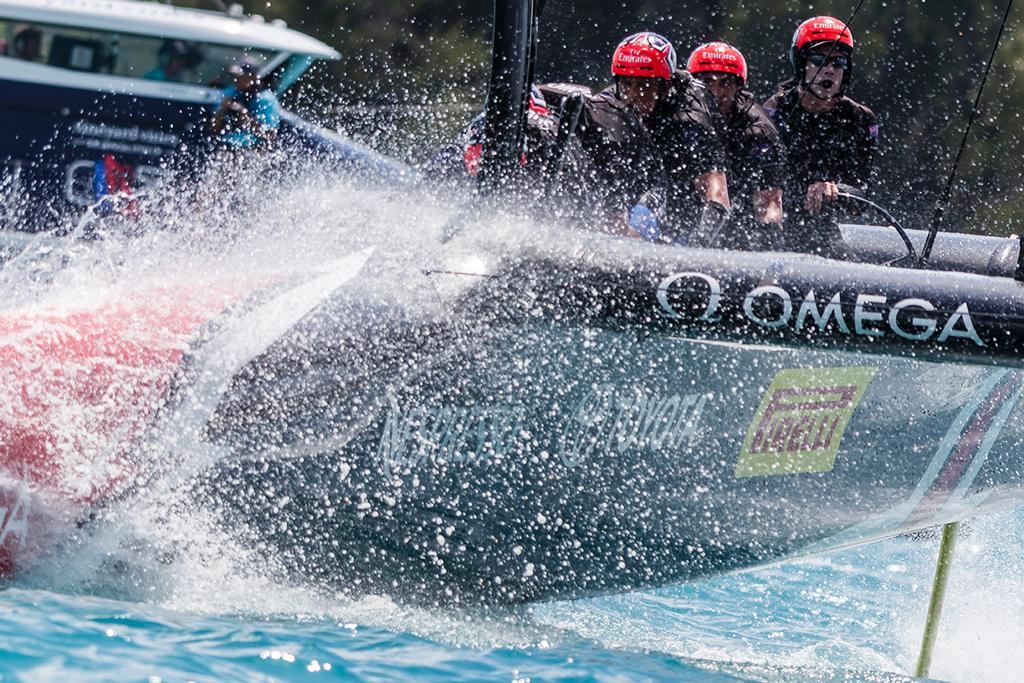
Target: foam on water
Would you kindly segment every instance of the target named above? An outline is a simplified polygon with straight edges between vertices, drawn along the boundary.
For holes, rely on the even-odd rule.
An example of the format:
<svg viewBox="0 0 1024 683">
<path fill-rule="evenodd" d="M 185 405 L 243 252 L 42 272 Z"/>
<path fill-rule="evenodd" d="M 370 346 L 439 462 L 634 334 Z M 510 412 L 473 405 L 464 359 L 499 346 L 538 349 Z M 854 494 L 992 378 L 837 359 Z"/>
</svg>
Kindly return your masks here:
<svg viewBox="0 0 1024 683">
<path fill-rule="evenodd" d="M 951 573 L 931 674 L 938 678 L 959 681 L 1018 681 L 1024 668 L 1024 651 L 1019 645 L 1024 638 L 1024 515 L 1016 511 L 971 520 L 969 534 L 959 540 Z M 905 614 L 898 622 L 902 630 L 901 644 L 906 652 L 916 652 L 920 637 L 920 625 L 926 608 L 922 603 L 917 610 L 917 624 L 912 623 L 913 613 Z M 937 543 L 922 558 L 925 565 L 934 563 Z M 922 592 L 929 590 L 930 584 L 921 585 Z"/>
</svg>

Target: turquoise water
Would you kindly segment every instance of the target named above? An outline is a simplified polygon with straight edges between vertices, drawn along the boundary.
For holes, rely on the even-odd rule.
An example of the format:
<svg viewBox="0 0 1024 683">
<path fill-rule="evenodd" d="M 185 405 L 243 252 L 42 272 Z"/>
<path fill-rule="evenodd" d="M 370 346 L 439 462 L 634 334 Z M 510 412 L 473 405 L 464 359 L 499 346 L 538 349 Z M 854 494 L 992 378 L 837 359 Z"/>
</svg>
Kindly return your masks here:
<svg viewBox="0 0 1024 683">
<path fill-rule="evenodd" d="M 899 538 L 852 550 L 699 583 L 646 592 L 488 612 L 406 609 L 382 597 L 352 602 L 291 586 L 275 586 L 236 575 L 232 563 L 142 562 L 135 568 L 111 560 L 111 550 L 89 556 L 80 549 L 0 593 L 0 680 L 222 681 L 361 680 L 432 681 L 467 680 L 529 681 L 630 680 L 733 681 L 899 681 L 913 668 L 938 540 Z M 1013 681 L 1024 668 L 1024 600 L 1017 594 L 1022 583 L 1021 544 L 1024 514 L 1012 512 L 974 522 L 960 541 L 932 675 L 944 681 Z"/>
</svg>

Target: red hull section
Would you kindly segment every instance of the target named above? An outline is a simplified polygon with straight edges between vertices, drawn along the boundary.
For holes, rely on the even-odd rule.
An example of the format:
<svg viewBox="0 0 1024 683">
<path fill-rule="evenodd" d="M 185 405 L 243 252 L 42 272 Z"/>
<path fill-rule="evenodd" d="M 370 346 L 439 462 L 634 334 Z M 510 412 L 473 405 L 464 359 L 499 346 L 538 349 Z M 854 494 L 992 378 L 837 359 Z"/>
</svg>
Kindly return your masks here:
<svg viewBox="0 0 1024 683">
<path fill-rule="evenodd" d="M 147 472 L 140 458 L 131 458 L 131 452 L 168 398 L 189 346 L 204 325 L 215 319 L 240 296 L 240 288 L 195 284 L 187 290 L 153 289 L 84 309 L 70 310 L 48 309 L 12 310 L 0 316 L 0 577 L 8 578 L 25 568 L 59 541 L 89 511 L 131 488 Z"/>
</svg>

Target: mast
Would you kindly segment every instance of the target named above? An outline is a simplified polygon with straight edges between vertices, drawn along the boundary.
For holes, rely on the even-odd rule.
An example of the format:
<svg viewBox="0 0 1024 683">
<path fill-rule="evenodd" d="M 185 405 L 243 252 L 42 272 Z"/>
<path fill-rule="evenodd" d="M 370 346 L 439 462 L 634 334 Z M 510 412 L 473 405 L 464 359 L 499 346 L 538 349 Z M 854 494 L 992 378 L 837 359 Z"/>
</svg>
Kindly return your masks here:
<svg viewBox="0 0 1024 683">
<path fill-rule="evenodd" d="M 482 194 L 492 194 L 507 186 L 518 170 L 519 156 L 524 133 L 524 113 L 530 85 L 532 58 L 534 52 L 536 28 L 535 16 L 536 0 L 495 0 L 494 24 L 491 72 L 485 109 L 485 121 L 483 151 L 479 176 L 479 189 Z"/>
</svg>

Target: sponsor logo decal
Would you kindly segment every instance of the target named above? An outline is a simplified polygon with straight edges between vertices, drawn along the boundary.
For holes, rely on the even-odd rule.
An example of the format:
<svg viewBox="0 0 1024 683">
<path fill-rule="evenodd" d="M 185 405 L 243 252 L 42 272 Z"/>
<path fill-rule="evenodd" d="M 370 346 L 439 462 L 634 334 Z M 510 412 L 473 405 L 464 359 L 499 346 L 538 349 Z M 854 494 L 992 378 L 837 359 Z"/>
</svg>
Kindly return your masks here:
<svg viewBox="0 0 1024 683">
<path fill-rule="evenodd" d="M 831 471 L 833 467 L 846 428 L 865 390 L 877 372 L 876 367 L 787 369 L 778 372 L 761 400 L 743 444 L 735 472 L 736 477 L 763 476 Z"/>
<path fill-rule="evenodd" d="M 619 59 L 620 62 L 629 63 L 639 63 L 643 64 L 650 63 L 653 61 L 651 57 L 647 55 L 622 54 Z"/>
<path fill-rule="evenodd" d="M 159 130 L 141 128 L 137 126 L 120 126 L 103 123 L 96 123 L 84 120 L 78 120 L 72 125 L 71 130 L 74 136 L 72 144 L 85 145 L 98 149 L 109 149 L 145 155 L 159 155 L 175 148 L 182 142 L 181 138 L 174 134 Z M 120 149 L 109 145 L 128 145 L 128 148 Z"/>
<path fill-rule="evenodd" d="M 662 394 L 639 387 L 620 387 L 602 383 L 592 388 L 575 406 L 544 451 L 557 455 L 565 466 L 574 468 L 594 456 L 621 455 L 631 451 L 658 452 L 692 448 L 699 441 L 702 415 L 709 396 L 705 394 Z M 388 474 L 420 465 L 427 461 L 456 464 L 484 464 L 518 452 L 516 441 L 528 436 L 526 408 L 519 406 L 422 406 L 404 408 L 391 396 L 378 447 L 378 454 Z"/>
<path fill-rule="evenodd" d="M 691 448 L 699 439 L 699 425 L 708 396 L 694 393 L 664 395 L 639 389 L 629 390 L 605 384 L 593 388 L 577 405 L 570 418 L 563 428 L 559 442 L 558 451 L 564 464 L 571 467 L 581 464 L 590 456 L 639 450 L 654 452 L 667 449 Z"/>
<path fill-rule="evenodd" d="M 721 52 L 702 51 L 701 58 L 705 60 L 726 61 L 738 61 L 738 58 L 733 54 Z"/>
<path fill-rule="evenodd" d="M 98 185 L 109 189 L 107 179 L 98 177 L 98 167 L 103 167 L 103 159 L 76 159 L 68 164 L 65 170 L 64 193 L 67 200 L 81 206 L 92 206 L 102 197 L 97 194 Z M 113 190 L 127 192 L 157 187 L 168 177 L 168 171 L 154 165 L 133 165 L 116 162 L 117 177 L 125 179 L 125 186 Z"/>
<path fill-rule="evenodd" d="M 378 455 L 382 460 L 388 473 L 418 465 L 428 459 L 436 461 L 463 464 L 481 463 L 504 455 L 509 441 L 524 428 L 525 408 L 505 406 L 421 406 L 402 408 L 394 396 L 389 396 L 389 407 L 378 448 Z"/>
<path fill-rule="evenodd" d="M 90 206 L 98 200 L 94 187 L 106 185 L 112 173 L 125 180 L 123 185 L 119 182 L 116 188 L 111 184 L 110 191 L 126 191 L 158 186 L 167 176 L 169 172 L 161 165 L 161 159 L 173 152 L 182 142 L 181 136 L 158 129 L 150 129 L 137 126 L 123 126 L 77 119 L 70 127 L 70 141 L 79 153 L 86 157 L 73 160 L 65 169 L 65 197 L 70 201 L 81 206 Z M 123 159 L 111 166 L 108 161 L 105 177 L 99 178 L 96 169 L 97 159 L 112 158 L 125 155 L 136 158 L 127 163 Z"/>
<path fill-rule="evenodd" d="M 846 294 L 837 291 L 825 300 L 812 289 L 801 295 L 775 285 L 762 285 L 752 289 L 743 297 L 742 312 L 745 319 L 757 326 L 770 329 L 787 328 L 799 332 L 817 330 L 823 332 L 831 330 L 842 334 L 863 337 L 881 337 L 894 336 L 911 341 L 944 343 L 952 339 L 967 340 L 980 347 L 986 346 L 976 329 L 967 303 L 962 303 L 952 312 L 937 311 L 934 304 L 922 298 L 906 298 L 892 302 L 885 296 L 866 293 Z M 697 271 L 670 274 L 662 280 L 655 293 L 661 315 L 673 319 L 717 323 L 722 320 L 723 289 L 717 278 Z"/>
</svg>

